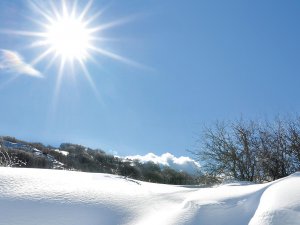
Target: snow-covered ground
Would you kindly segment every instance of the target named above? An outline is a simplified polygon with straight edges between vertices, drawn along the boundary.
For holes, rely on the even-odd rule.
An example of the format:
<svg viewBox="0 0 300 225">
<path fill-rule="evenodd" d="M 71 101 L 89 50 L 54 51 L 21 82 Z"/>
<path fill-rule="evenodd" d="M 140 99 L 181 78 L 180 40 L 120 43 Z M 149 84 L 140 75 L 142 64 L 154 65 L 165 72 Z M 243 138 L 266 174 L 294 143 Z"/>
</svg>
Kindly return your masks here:
<svg viewBox="0 0 300 225">
<path fill-rule="evenodd" d="M 284 224 L 293 225 L 300 224 L 300 172 L 288 177 L 271 183 L 256 185 L 250 185 L 228 184 L 212 188 L 183 187 L 148 183 L 125 179 L 116 175 L 87 173 L 53 170 L 10 168 L 0 168 L 0 225 L 7 225 L 145 225 L 179 225 L 183 224 L 190 225 L 243 225 L 248 224 L 253 225 Z"/>
</svg>

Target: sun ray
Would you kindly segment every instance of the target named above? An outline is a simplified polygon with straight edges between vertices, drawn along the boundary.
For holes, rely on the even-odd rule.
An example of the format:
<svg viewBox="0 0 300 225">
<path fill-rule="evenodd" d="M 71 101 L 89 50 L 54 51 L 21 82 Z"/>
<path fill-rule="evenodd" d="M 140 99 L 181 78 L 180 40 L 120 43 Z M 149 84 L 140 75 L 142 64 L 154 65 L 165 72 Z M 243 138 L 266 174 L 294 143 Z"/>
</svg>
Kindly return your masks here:
<svg viewBox="0 0 300 225">
<path fill-rule="evenodd" d="M 104 8 L 100 10 L 89 18 L 90 19 L 85 20 L 84 23 L 86 26 L 90 24 L 95 20 L 101 16 L 102 14 L 103 16 L 103 13 L 107 10 L 109 6 L 108 6 L 104 7 Z"/>
<path fill-rule="evenodd" d="M 96 88 L 94 83 L 90 75 L 90 74 L 87 69 L 83 61 L 81 60 L 79 60 L 80 65 L 86 78 L 91 86 L 93 90 L 97 92 L 97 88 Z"/>
<path fill-rule="evenodd" d="M 131 21 L 136 17 L 131 16 L 108 22 L 101 24 L 92 25 L 104 13 L 108 6 L 94 12 L 90 13 L 93 4 L 93 0 L 89 0 L 84 3 L 83 8 L 79 10 L 79 1 L 75 0 L 70 1 L 66 0 L 54 1 L 37 1 L 29 0 L 31 7 L 40 18 L 33 18 L 28 17 L 28 19 L 42 28 L 36 31 L 32 30 L 20 30 L 0 29 L 0 33 L 29 37 L 27 38 L 32 42 L 26 48 L 39 48 L 43 50 L 33 59 L 31 64 L 37 66 L 42 61 L 50 60 L 46 63 L 45 70 L 50 69 L 54 63 L 58 66 L 55 79 L 55 84 L 53 96 L 53 105 L 55 108 L 59 96 L 62 83 L 65 78 L 69 79 L 71 78 L 75 80 L 79 74 L 83 76 L 90 86 L 97 99 L 102 103 L 101 96 L 93 79 L 86 66 L 87 60 L 99 65 L 99 59 L 94 56 L 99 55 L 136 67 L 144 68 L 144 66 L 132 60 L 118 54 L 109 51 L 102 48 L 106 41 L 116 41 L 116 39 L 108 38 L 103 37 L 101 31 L 109 29 Z M 70 75 L 70 77 L 65 76 Z"/>
<path fill-rule="evenodd" d="M 26 36 L 37 37 L 45 37 L 48 35 L 44 32 L 40 32 L 28 31 L 21 31 L 6 29 L 0 29 L 0 33 L 4 33 L 14 35 Z"/>
<path fill-rule="evenodd" d="M 48 43 L 44 41 L 36 41 L 32 42 L 33 43 L 27 45 L 27 46 L 22 47 L 22 49 L 31 49 L 36 48 L 43 47 L 48 45 Z"/>
<path fill-rule="evenodd" d="M 99 61 L 96 60 L 92 55 L 88 55 L 89 62 L 90 61 L 94 63 L 94 64 L 99 65 Z"/>
<path fill-rule="evenodd" d="M 49 44 L 48 41 L 43 40 L 40 40 L 32 42 L 29 46 L 26 47 L 30 48 L 34 48 L 43 46 L 47 46 Z"/>
<path fill-rule="evenodd" d="M 61 16 L 58 10 L 53 1 L 50 1 L 50 6 L 54 15 L 55 15 L 55 19 L 58 20 L 62 19 L 61 18 Z"/>
<path fill-rule="evenodd" d="M 33 8 L 33 9 L 45 18 L 48 22 L 52 23 L 54 21 L 52 17 L 45 12 L 45 10 L 41 9 L 40 6 L 39 6 L 31 1 L 29 1 L 29 3 Z"/>
<path fill-rule="evenodd" d="M 77 6 L 78 1 L 76 0 L 74 0 L 74 1 L 71 12 L 71 17 L 74 18 L 76 16 Z"/>
<path fill-rule="evenodd" d="M 93 22 L 95 20 L 103 14 L 103 11 L 102 10 L 98 12 L 88 19 L 89 20 L 84 21 L 84 23 L 86 26 Z"/>
<path fill-rule="evenodd" d="M 107 42 L 113 42 L 120 41 L 120 39 L 112 38 L 103 37 L 91 36 L 90 40 L 92 41 Z"/>
<path fill-rule="evenodd" d="M 61 62 L 60 63 L 58 74 L 56 80 L 55 88 L 54 92 L 53 101 L 53 106 L 55 109 L 57 105 L 57 101 L 60 93 L 60 89 L 62 81 L 63 75 L 65 64 L 65 58 L 62 58 Z"/>
<path fill-rule="evenodd" d="M 119 55 L 106 50 L 92 46 L 90 46 L 90 49 L 95 51 L 101 54 L 102 55 L 103 55 L 110 58 L 127 64 L 132 66 L 139 67 L 144 67 L 144 66 L 132 60 L 131 60 Z"/>
<path fill-rule="evenodd" d="M 44 52 L 41 54 L 31 62 L 31 65 L 35 65 L 42 60 L 48 55 L 55 50 L 51 48 L 50 48 L 48 49 Z"/>
<path fill-rule="evenodd" d="M 76 80 L 75 79 L 74 72 L 75 71 L 74 64 L 74 60 L 72 60 L 68 63 L 70 63 L 70 67 L 71 71 L 70 75 L 72 75 L 71 78 L 72 76 L 72 81 Z"/>
<path fill-rule="evenodd" d="M 62 7 L 63 13 L 63 17 L 69 17 L 69 14 L 67 8 L 66 1 L 64 0 L 62 0 Z"/>
<path fill-rule="evenodd" d="M 31 17 L 27 16 L 25 16 L 27 20 L 28 19 L 29 20 L 37 25 L 39 25 L 41 27 L 45 28 L 49 25 L 48 24 L 43 22 L 39 20 L 37 20 Z"/>
<path fill-rule="evenodd" d="M 93 1 L 94 0 L 89 0 L 85 7 L 81 13 L 78 18 L 80 22 L 81 21 L 82 21 L 85 16 L 88 12 L 92 5 Z"/>
<path fill-rule="evenodd" d="M 53 64 L 57 58 L 59 56 L 56 54 L 54 54 L 50 61 L 48 63 L 45 69 L 46 72 Z"/>
<path fill-rule="evenodd" d="M 99 26 L 88 29 L 89 32 L 92 33 L 98 32 L 101 31 L 112 28 L 113 27 L 121 25 L 131 21 L 134 18 L 130 17 L 126 17 L 126 18 L 121 19 L 110 22 L 103 24 L 99 25 Z"/>
<path fill-rule="evenodd" d="M 87 25 L 101 15 L 105 9 L 103 9 L 94 14 L 88 19 L 84 21 L 83 20 L 93 4 L 93 0 L 89 0 L 80 14 L 76 17 L 77 0 L 74 1 L 70 11 L 69 10 L 70 6 L 66 4 L 66 0 L 61 0 L 61 5 L 62 9 L 60 13 L 53 1 L 50 1 L 52 12 L 55 17 L 51 17 L 41 6 L 30 1 L 31 4 L 37 12 L 47 19 L 48 23 L 36 22 L 47 30 L 44 32 L 25 31 L 7 30 L 1 29 L 0 32 L 24 36 L 39 37 L 43 39 L 34 42 L 28 47 L 37 47 L 44 46 L 49 47 L 32 62 L 35 64 L 39 62 L 52 52 L 55 52 L 56 55 L 60 55 L 61 61 L 65 62 L 67 60 L 72 61 L 76 59 L 82 62 L 84 59 L 89 58 L 89 54 L 88 50 L 91 50 L 105 56 L 124 63 L 140 67 L 141 65 L 136 62 L 119 55 L 95 46 L 94 43 L 90 43 L 90 41 L 109 41 L 113 40 L 99 36 L 93 35 L 92 34 L 102 30 L 108 29 L 121 24 L 131 21 L 134 17 L 128 17 L 107 23 L 94 27 L 88 27 Z"/>
<path fill-rule="evenodd" d="M 81 60 L 79 60 L 80 65 L 83 71 L 83 73 L 89 84 L 92 89 L 92 90 L 97 98 L 101 103 L 103 103 L 102 100 L 101 96 L 97 88 L 96 87 L 94 82 L 90 74 L 83 61 Z"/>
</svg>

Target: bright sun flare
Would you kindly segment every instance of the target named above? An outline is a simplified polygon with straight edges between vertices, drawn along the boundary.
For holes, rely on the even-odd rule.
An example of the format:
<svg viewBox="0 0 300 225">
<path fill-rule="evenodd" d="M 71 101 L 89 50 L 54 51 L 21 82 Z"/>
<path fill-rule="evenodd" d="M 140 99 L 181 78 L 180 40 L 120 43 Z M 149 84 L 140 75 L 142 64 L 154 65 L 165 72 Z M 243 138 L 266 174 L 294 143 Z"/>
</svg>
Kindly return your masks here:
<svg viewBox="0 0 300 225">
<path fill-rule="evenodd" d="M 89 13 L 93 3 L 92 0 L 88 1 L 83 7 L 78 6 L 79 1 L 75 0 L 45 1 L 35 1 L 31 0 L 29 2 L 33 10 L 38 13 L 37 18 L 31 18 L 39 27 L 39 31 L 35 31 L 29 30 L 25 31 L 15 30 L 0 30 L 1 33 L 6 33 L 30 37 L 31 42 L 30 48 L 40 48 L 41 52 L 31 63 L 32 66 L 38 64 L 43 60 L 47 62 L 46 69 L 54 65 L 54 61 L 59 63 L 54 66 L 57 68 L 55 92 L 55 98 L 57 98 L 59 92 L 62 79 L 64 76 L 70 74 L 79 66 L 84 76 L 97 96 L 100 96 L 91 76 L 85 64 L 87 60 L 91 60 L 96 63 L 98 62 L 94 57 L 95 53 L 133 66 L 141 67 L 141 65 L 137 63 L 103 48 L 104 44 L 103 42 L 110 39 L 102 37 L 104 29 L 105 30 L 129 21 L 132 18 L 126 18 L 113 21 L 107 23 L 95 24 L 104 11 L 100 10 L 93 14 Z M 71 70 L 65 71 L 66 64 L 71 65 Z"/>
<path fill-rule="evenodd" d="M 57 54 L 67 59 L 72 60 L 76 59 L 79 60 L 83 60 L 87 57 L 88 53 L 88 49 L 91 44 L 90 42 L 91 38 L 90 33 L 86 27 L 84 23 L 77 19 L 69 16 L 54 21 L 47 26 L 46 41 L 55 52 Z"/>
<path fill-rule="evenodd" d="M 31 43 L 31 47 L 37 47 L 42 48 L 45 50 L 33 60 L 31 64 L 35 65 L 46 58 L 52 55 L 52 56 L 48 62 L 47 68 L 52 65 L 54 61 L 58 59 L 60 63 L 58 76 L 58 80 L 62 76 L 62 72 L 67 62 L 71 62 L 72 67 L 74 61 L 77 61 L 81 67 L 84 74 L 90 80 L 88 71 L 85 65 L 85 61 L 92 58 L 94 62 L 98 62 L 92 57 L 96 53 L 112 59 L 135 66 L 140 66 L 139 64 L 119 55 L 99 47 L 99 42 L 103 47 L 103 41 L 109 40 L 109 38 L 105 38 L 99 35 L 102 31 L 124 23 L 129 21 L 131 18 L 126 18 L 92 26 L 96 20 L 105 10 L 101 10 L 89 16 L 89 11 L 93 3 L 92 0 L 88 1 L 84 7 L 80 10 L 77 9 L 78 7 L 76 0 L 60 0 L 61 4 L 57 4 L 53 1 L 42 1 L 38 4 L 37 2 L 29 1 L 32 7 L 41 17 L 39 18 L 32 18 L 32 21 L 38 24 L 42 29 L 40 32 L 32 31 L 0 30 L 3 32 L 18 35 L 29 36 L 37 39 Z"/>
</svg>

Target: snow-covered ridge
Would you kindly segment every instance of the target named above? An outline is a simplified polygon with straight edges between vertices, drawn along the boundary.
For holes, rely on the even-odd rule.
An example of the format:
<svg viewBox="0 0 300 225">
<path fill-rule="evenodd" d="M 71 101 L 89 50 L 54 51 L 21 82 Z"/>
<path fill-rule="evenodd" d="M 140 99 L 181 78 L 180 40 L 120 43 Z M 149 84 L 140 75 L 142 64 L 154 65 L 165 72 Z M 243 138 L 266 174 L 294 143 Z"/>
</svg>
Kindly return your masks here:
<svg viewBox="0 0 300 225">
<path fill-rule="evenodd" d="M 254 185 L 232 185 L 228 184 L 212 188 L 192 188 L 159 184 L 154 184 L 126 179 L 122 177 L 108 174 L 99 174 L 53 170 L 13 168 L 0 168 L 0 225 L 30 225 L 34 224 L 53 225 L 137 225 L 219 225 L 223 224 L 238 225 L 299 224 L 300 218 L 300 174 L 296 173 L 288 177 L 271 183 Z"/>
<path fill-rule="evenodd" d="M 61 144 L 59 148 L 55 148 L 51 146 L 46 146 L 40 143 L 32 143 L 20 140 L 13 137 L 0 137 L 0 147 L 4 153 L 5 152 L 15 156 L 15 159 L 23 165 L 29 162 L 26 167 L 37 168 L 45 168 L 62 169 L 92 172 L 103 172 L 128 176 L 135 179 L 154 182 L 178 184 L 195 184 L 197 181 L 197 176 L 199 175 L 200 167 L 199 163 L 189 157 L 185 157 L 183 156 L 177 157 L 169 153 L 165 153 L 160 156 L 150 153 L 143 156 L 129 156 L 125 157 L 119 156 L 114 156 L 106 153 L 102 150 L 89 148 L 77 144 L 65 143 Z M 150 170 L 156 170 L 156 173 L 152 173 L 153 171 L 149 173 Z M 24 151 L 29 154 L 23 155 Z M 17 163 L 9 166 L 18 165 Z M 152 165 L 156 163 L 156 167 Z"/>
<path fill-rule="evenodd" d="M 172 154 L 168 152 L 161 155 L 160 156 L 153 153 L 149 153 L 145 155 L 136 155 L 123 157 L 125 158 L 133 160 L 138 160 L 141 162 L 148 162 L 150 161 L 161 166 L 167 166 L 177 171 L 184 171 L 190 174 L 194 174 L 200 171 L 200 164 L 193 159 L 192 158 L 183 156 L 177 157 Z"/>
</svg>

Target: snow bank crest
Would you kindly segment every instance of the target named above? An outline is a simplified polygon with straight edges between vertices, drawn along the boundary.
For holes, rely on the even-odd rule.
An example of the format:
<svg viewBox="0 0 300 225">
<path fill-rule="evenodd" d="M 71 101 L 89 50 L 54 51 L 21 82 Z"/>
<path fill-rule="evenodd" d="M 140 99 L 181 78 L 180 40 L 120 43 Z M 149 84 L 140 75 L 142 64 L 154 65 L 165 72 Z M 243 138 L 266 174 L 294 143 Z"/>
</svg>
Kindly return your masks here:
<svg viewBox="0 0 300 225">
<path fill-rule="evenodd" d="M 228 224 L 233 225 L 280 225 L 284 224 L 293 225 L 298 225 L 300 218 L 300 175 L 296 174 L 273 182 L 262 184 L 227 186 L 223 185 L 213 188 L 203 188 L 187 187 L 141 182 L 136 183 L 115 175 L 40 169 L 10 168 L 0 168 L 0 225 L 29 225 L 33 224 L 54 225 L 110 225 L 114 224 L 129 225 L 220 225 Z"/>
</svg>

